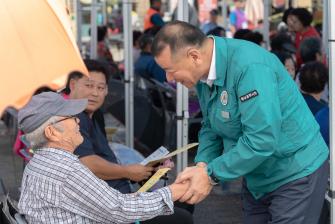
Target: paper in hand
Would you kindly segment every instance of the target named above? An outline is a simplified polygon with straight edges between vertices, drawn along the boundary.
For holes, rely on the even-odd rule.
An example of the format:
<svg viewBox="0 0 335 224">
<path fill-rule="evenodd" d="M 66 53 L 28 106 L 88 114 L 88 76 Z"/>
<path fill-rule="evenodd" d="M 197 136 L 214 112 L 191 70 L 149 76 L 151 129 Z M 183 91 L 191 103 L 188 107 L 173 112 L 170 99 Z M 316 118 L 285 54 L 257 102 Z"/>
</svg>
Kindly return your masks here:
<svg viewBox="0 0 335 224">
<path fill-rule="evenodd" d="M 136 192 L 145 192 L 149 190 L 153 185 L 157 183 L 162 176 L 170 170 L 170 168 L 161 168 L 163 169 L 159 169 L 145 184 Z"/>
<path fill-rule="evenodd" d="M 153 166 L 157 164 L 158 163 L 162 162 L 167 159 L 176 155 L 183 152 L 188 151 L 188 150 L 193 148 L 199 144 L 200 143 L 192 143 L 187 145 L 186 145 L 166 155 L 162 157 L 155 160 L 152 160 L 150 161 L 145 165 L 149 166 Z"/>
</svg>

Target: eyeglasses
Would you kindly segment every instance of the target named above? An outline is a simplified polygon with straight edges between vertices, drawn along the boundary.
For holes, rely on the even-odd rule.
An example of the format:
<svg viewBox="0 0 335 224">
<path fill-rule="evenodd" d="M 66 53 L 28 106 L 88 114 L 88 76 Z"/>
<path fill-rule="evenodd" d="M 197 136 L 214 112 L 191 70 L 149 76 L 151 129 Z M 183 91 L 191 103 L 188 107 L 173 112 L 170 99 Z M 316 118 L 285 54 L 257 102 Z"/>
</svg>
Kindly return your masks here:
<svg viewBox="0 0 335 224">
<path fill-rule="evenodd" d="M 63 121 L 69 119 L 74 119 L 77 124 L 79 124 L 80 119 L 74 116 L 68 116 L 66 117 L 61 119 L 53 122 L 51 123 L 50 124 L 50 125 L 54 125 L 55 124 Z"/>
</svg>

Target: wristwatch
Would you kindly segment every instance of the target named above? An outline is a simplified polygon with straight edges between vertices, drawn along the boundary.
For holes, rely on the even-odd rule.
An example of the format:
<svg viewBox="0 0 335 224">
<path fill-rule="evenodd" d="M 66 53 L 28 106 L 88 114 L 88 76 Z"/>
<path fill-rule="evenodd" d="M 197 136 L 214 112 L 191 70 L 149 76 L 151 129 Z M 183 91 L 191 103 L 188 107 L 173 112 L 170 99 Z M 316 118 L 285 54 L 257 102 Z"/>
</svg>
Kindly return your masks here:
<svg viewBox="0 0 335 224">
<path fill-rule="evenodd" d="M 213 171 L 213 170 L 208 167 L 207 166 L 207 171 L 209 179 L 211 185 L 215 186 L 215 185 L 219 184 L 220 180 L 216 177 Z"/>
</svg>

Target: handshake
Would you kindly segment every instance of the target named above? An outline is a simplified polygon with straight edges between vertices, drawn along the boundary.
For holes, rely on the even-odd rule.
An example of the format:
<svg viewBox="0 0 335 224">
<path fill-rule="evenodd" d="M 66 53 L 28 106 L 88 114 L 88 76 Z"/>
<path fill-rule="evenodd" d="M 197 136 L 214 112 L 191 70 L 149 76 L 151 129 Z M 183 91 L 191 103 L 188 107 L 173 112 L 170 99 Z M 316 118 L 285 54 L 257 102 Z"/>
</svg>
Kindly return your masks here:
<svg viewBox="0 0 335 224">
<path fill-rule="evenodd" d="M 213 187 L 209 179 L 206 168 L 206 164 L 202 163 L 198 163 L 197 166 L 189 167 L 185 168 L 177 177 L 174 183 L 168 186 L 172 193 L 172 197 L 173 201 L 185 202 L 189 204 L 196 204 L 200 202 L 208 196 Z"/>
</svg>

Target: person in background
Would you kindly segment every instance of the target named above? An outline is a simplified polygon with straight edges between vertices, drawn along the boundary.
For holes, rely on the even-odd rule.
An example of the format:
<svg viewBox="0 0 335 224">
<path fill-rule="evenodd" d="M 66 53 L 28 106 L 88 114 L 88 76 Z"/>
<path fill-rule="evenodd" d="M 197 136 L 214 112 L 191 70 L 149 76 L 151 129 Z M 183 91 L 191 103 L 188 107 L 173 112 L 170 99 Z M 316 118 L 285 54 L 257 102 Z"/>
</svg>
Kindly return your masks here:
<svg viewBox="0 0 335 224">
<path fill-rule="evenodd" d="M 224 28 L 220 26 L 217 26 L 217 27 L 207 32 L 206 35 L 211 35 L 215 36 L 224 37 L 226 36 L 226 32 Z"/>
<path fill-rule="evenodd" d="M 316 61 L 322 63 L 326 66 L 326 59 L 322 52 L 322 46 L 321 41 L 319 38 L 309 37 L 311 38 L 306 38 L 301 44 L 299 49 L 299 53 L 301 58 L 302 63 L 300 68 L 302 68 L 305 64 L 306 63 L 311 62 L 315 62 Z M 322 95 L 321 98 L 323 101 L 328 102 L 329 100 L 329 94 L 328 85 L 327 83 Z M 300 69 L 297 74 L 296 81 L 297 85 L 300 87 L 300 83 L 299 79 L 300 73 Z"/>
<path fill-rule="evenodd" d="M 198 0 L 194 0 L 193 5 L 189 3 L 191 2 L 189 0 L 188 2 L 188 13 L 189 23 L 197 27 L 201 26 L 200 25 L 200 23 L 198 13 L 199 9 L 198 4 Z M 177 4 L 173 12 L 171 20 L 173 20 L 171 21 L 177 20 L 178 6 L 178 4 Z"/>
<path fill-rule="evenodd" d="M 131 193 L 132 191 L 129 181 L 140 182 L 149 178 L 154 170 L 152 166 L 145 166 L 138 164 L 123 165 L 119 164 L 115 154 L 109 145 L 107 138 L 102 132 L 98 123 L 93 118 L 94 114 L 102 105 L 108 92 L 108 72 L 105 66 L 97 61 L 87 59 L 84 61 L 89 73 L 89 77 L 83 75 L 69 80 L 70 95 L 70 99 L 88 99 L 88 104 L 84 112 L 77 115 L 80 120 L 80 132 L 84 138 L 83 143 L 78 146 L 74 152 L 79 158 L 82 163 L 86 166 L 98 177 L 105 181 L 111 187 L 123 193 Z M 154 218 L 143 223 L 160 223 L 193 224 L 192 215 L 183 209 L 175 208 L 175 215 Z M 171 168 L 171 163 L 166 165 Z"/>
<path fill-rule="evenodd" d="M 315 117 L 320 126 L 320 131 L 324 139 L 328 146 L 329 148 L 329 107 L 327 106 L 320 110 L 316 113 Z"/>
<path fill-rule="evenodd" d="M 299 78 L 300 78 L 301 87 L 300 87 L 304 98 L 320 127 L 320 132 L 329 149 L 329 108 L 326 102 L 322 100 L 322 96 L 325 89 L 326 84 L 328 81 L 328 70 L 325 65 L 320 62 L 314 61 L 305 64 L 301 69 Z M 322 209 L 319 224 L 328 223 L 328 218 L 330 213 L 329 204 L 325 198 Z"/>
<path fill-rule="evenodd" d="M 74 116 L 86 109 L 88 99 L 67 100 L 57 93 L 45 92 L 34 96 L 26 106 L 19 111 L 18 118 L 19 126 L 26 134 L 27 139 L 36 153 L 26 167 L 23 175 L 20 199 L 18 205 L 20 213 L 24 215 L 26 220 L 31 224 L 40 223 L 128 223 L 152 218 L 159 215 L 169 215 L 173 213 L 174 207 L 173 202 L 179 199 L 186 191 L 188 184 L 173 184 L 150 193 L 124 194 L 108 186 L 106 182 L 97 177 L 86 167 L 80 161 L 74 153 L 75 149 L 84 141 L 79 129 L 80 120 Z"/>
<path fill-rule="evenodd" d="M 61 95 L 66 99 L 69 99 L 70 97 L 70 91 L 71 93 L 70 84 L 71 80 L 77 80 L 83 78 L 84 76 L 81 72 L 77 71 L 72 71 L 68 76 L 65 88 L 61 91 Z M 97 123 L 99 128 L 103 135 L 107 137 L 106 131 L 105 128 L 105 122 L 103 113 L 101 109 L 97 109 L 93 114 L 92 119 L 93 120 Z M 103 62 L 99 61 L 99 64 L 103 65 L 106 73 L 108 72 L 108 76 L 109 78 L 110 76 L 110 70 L 106 68 L 109 68 L 107 64 Z M 84 94 L 84 90 L 79 90 L 82 91 Z"/>
<path fill-rule="evenodd" d="M 162 3 L 161 0 L 150 0 L 150 7 L 147 11 L 144 18 L 144 32 L 148 32 L 148 30 L 152 29 L 156 29 L 162 27 L 164 24 L 164 22 L 160 11 Z"/>
<path fill-rule="evenodd" d="M 323 63 L 324 63 L 324 57 L 322 51 L 322 44 L 320 38 L 310 37 L 309 38 L 305 38 L 301 43 L 300 45 L 299 52 L 302 67 L 305 63 L 316 61 Z"/>
<path fill-rule="evenodd" d="M 153 57 L 151 53 L 151 47 L 153 40 L 153 36 L 152 36 L 148 34 L 143 34 L 139 39 L 139 44 L 141 51 L 139 59 L 135 62 L 135 74 L 143 77 L 148 79 L 152 78 L 162 83 L 166 81 L 166 77 L 165 72 L 156 62 Z"/>
<path fill-rule="evenodd" d="M 247 0 L 245 6 L 245 13 L 248 23 L 248 28 L 253 30 L 257 29 L 261 29 L 262 23 L 264 19 L 264 1 L 262 0 Z"/>
<path fill-rule="evenodd" d="M 252 31 L 248 29 L 238 29 L 234 34 L 234 39 L 238 39 L 245 40 L 249 41 L 261 46 L 263 42 L 263 35 L 257 31 Z"/>
<path fill-rule="evenodd" d="M 272 53 L 275 54 L 285 67 L 292 78 L 294 81 L 296 77 L 296 67 L 295 62 L 291 54 L 288 53 L 284 51 L 276 51 Z"/>
<path fill-rule="evenodd" d="M 97 48 L 97 53 L 98 59 L 107 61 L 110 63 L 114 63 L 114 60 L 109 48 L 106 38 L 107 38 L 107 27 L 105 26 L 99 26 L 97 32 L 97 37 L 98 41 Z"/>
<path fill-rule="evenodd" d="M 240 29 L 236 31 L 233 36 L 234 39 L 244 39 L 245 35 L 246 35 L 252 32 L 250 29 Z"/>
<path fill-rule="evenodd" d="M 254 43 L 260 46 L 264 45 L 263 44 L 263 36 L 260 32 L 256 31 L 252 31 L 252 32 L 246 34 L 243 39 Z"/>
<path fill-rule="evenodd" d="M 212 30 L 218 26 L 218 19 L 219 11 L 216 9 L 212 9 L 209 13 L 210 17 L 209 15 L 209 21 L 202 25 L 201 29 L 203 32 L 203 33 L 207 34 L 208 32 Z"/>
<path fill-rule="evenodd" d="M 245 0 L 234 0 L 234 4 L 235 8 L 233 11 L 232 10 L 229 16 L 230 24 L 230 30 L 233 35 L 234 35 L 237 30 L 242 29 L 247 29 L 248 27 L 247 21 L 244 10 L 245 6 Z"/>
<path fill-rule="evenodd" d="M 328 70 L 322 63 L 314 61 L 316 62 L 310 62 L 306 64 L 301 68 L 300 73 L 299 79 L 300 83 L 300 88 L 303 96 L 311 112 L 315 115 L 322 109 L 328 105 L 320 99 L 323 92 L 328 81 Z"/>
<path fill-rule="evenodd" d="M 292 40 L 290 36 L 286 33 L 281 32 L 272 37 L 270 42 L 271 50 L 272 53 L 281 53 L 281 52 L 290 54 L 295 61 L 295 57 L 296 49 Z"/>
<path fill-rule="evenodd" d="M 299 49 L 300 47 L 301 42 L 307 38 L 310 37 L 320 38 L 319 34 L 315 28 L 311 26 L 311 24 L 313 20 L 313 16 L 307 9 L 303 8 L 294 8 L 289 12 L 289 16 L 287 19 L 288 26 L 292 29 L 295 34 L 295 45 L 296 49 Z M 298 50 L 296 55 L 297 63 L 297 68 L 299 69 L 302 63 L 303 63 L 299 52 Z"/>
<path fill-rule="evenodd" d="M 293 23 L 294 22 L 290 21 L 292 17 L 292 15 L 290 14 L 293 9 L 294 8 L 290 7 L 284 11 L 282 18 L 282 23 L 283 21 L 286 25 L 287 30 L 284 31 L 287 31 L 287 34 L 291 39 L 293 41 L 295 40 L 295 36 Z"/>
<path fill-rule="evenodd" d="M 137 30 L 134 30 L 133 33 L 133 62 L 135 63 L 138 59 L 140 55 L 141 50 L 139 44 L 139 38 L 142 34 L 142 32 Z"/>
</svg>

